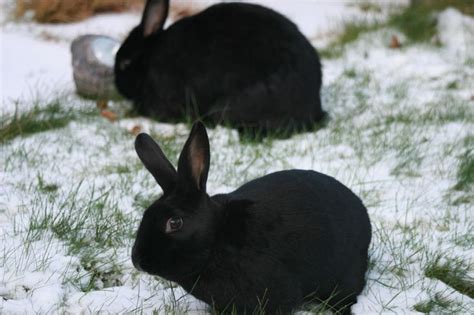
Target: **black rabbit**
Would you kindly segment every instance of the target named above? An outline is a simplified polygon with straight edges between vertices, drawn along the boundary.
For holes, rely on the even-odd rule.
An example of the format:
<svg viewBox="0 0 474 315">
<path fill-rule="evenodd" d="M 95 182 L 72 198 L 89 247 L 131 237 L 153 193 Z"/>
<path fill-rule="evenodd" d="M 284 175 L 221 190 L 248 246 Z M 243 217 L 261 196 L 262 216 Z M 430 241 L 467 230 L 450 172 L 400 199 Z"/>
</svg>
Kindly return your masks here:
<svg viewBox="0 0 474 315">
<path fill-rule="evenodd" d="M 321 67 L 318 55 L 315 49 L 292 22 L 277 12 L 258 5 L 241 3 L 223 3 L 214 5 L 195 15 L 181 19 L 164 30 L 163 26 L 168 14 L 169 0 L 149 0 L 146 4 L 141 23 L 133 29 L 118 51 L 115 63 L 115 81 L 119 92 L 133 101 L 138 113 L 167 121 L 174 121 L 189 117 L 198 117 L 211 123 L 225 123 L 240 130 L 277 133 L 281 131 L 291 132 L 310 128 L 325 115 L 320 103 Z"/>
<path fill-rule="evenodd" d="M 138 156 L 162 188 L 164 194 L 146 210 L 138 230 L 132 252 L 132 262 L 138 269 L 176 282 L 192 295 L 220 310 L 230 310 L 234 308 L 239 312 L 251 312 L 260 308 L 269 313 L 288 312 L 308 301 L 325 301 L 336 311 L 350 312 L 350 306 L 356 302 L 357 296 L 364 287 L 369 245 L 371 237 L 371 227 L 367 211 L 359 198 L 350 190 L 332 177 L 313 171 L 299 170 L 279 171 L 251 181 L 231 193 L 209 196 L 206 192 L 206 184 L 210 162 L 209 140 L 203 123 L 195 123 L 180 156 L 177 172 L 158 146 L 148 134 L 138 134 L 135 145 Z"/>
</svg>

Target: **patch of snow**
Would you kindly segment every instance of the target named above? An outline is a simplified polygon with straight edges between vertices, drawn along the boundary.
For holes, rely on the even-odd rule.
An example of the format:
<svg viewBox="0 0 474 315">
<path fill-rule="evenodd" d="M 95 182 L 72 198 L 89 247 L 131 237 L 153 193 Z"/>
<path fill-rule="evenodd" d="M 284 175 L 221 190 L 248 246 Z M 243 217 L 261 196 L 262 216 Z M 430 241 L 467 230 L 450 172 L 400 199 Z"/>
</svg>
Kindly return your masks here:
<svg viewBox="0 0 474 315">
<path fill-rule="evenodd" d="M 451 57 L 463 61 L 469 58 L 474 58 L 474 18 L 464 15 L 456 9 L 452 8 L 448 8 L 439 14 L 438 19 L 438 28 L 439 38 L 442 44 L 445 46 Z"/>
<path fill-rule="evenodd" d="M 4 115 L 15 112 L 17 105 L 21 103 L 21 111 L 28 111 L 31 107 L 32 100 L 51 95 L 58 91 L 73 93 L 75 88 L 72 81 L 72 74 L 71 57 L 67 45 L 62 43 L 52 43 L 23 34 L 4 32 L 3 29 L 0 34 L 1 48 L 2 53 L 0 61 L 1 79 L 0 99 L 2 104 L 1 109 L 1 114 Z"/>
<path fill-rule="evenodd" d="M 464 306 L 466 310 L 474 308 L 473 301 L 441 282 L 424 276 L 425 265 L 439 253 L 472 263 L 473 250 L 456 242 L 456 237 L 468 235 L 474 225 L 471 204 L 452 205 L 446 197 L 455 183 L 459 155 L 465 151 L 462 140 L 474 131 L 470 99 L 474 82 L 474 70 L 464 64 L 473 44 L 472 20 L 451 9 L 440 14 L 439 31 L 443 47 L 416 46 L 388 49 L 389 38 L 395 33 L 403 42 L 403 36 L 397 30 L 385 29 L 362 36 L 359 41 L 350 45 L 342 58 L 324 61 L 323 105 L 331 117 L 328 126 L 316 132 L 304 133 L 285 140 L 275 140 L 270 144 L 241 144 L 237 132 L 219 126 L 209 130 L 212 158 L 208 187 L 210 194 L 229 192 L 248 180 L 277 170 L 294 168 L 313 169 L 335 177 L 359 195 L 368 207 L 373 226 L 371 262 L 367 285 L 353 309 L 356 314 L 392 312 L 411 313 L 414 305 L 438 294 Z M 102 279 L 96 279 L 91 290 L 83 292 L 93 277 L 79 257 L 69 253 L 65 241 L 60 241 L 50 230 L 34 235 L 29 223 L 45 214 L 58 215 L 63 211 L 59 204 L 64 203 L 68 214 L 76 215 L 86 208 L 93 194 L 107 194 L 113 203 L 105 209 L 125 215 L 134 230 L 141 216 L 143 205 L 135 205 L 139 196 L 149 202 L 161 192 L 151 175 L 140 165 L 133 148 L 133 136 L 129 131 L 138 124 L 144 132 L 153 132 L 164 139 L 173 138 L 173 148 L 183 145 L 189 131 L 185 124 L 163 124 L 144 118 L 122 119 L 112 124 L 96 116 L 88 121 L 72 121 L 64 128 L 16 138 L 0 147 L 0 154 L 3 158 L 0 171 L 0 314 L 46 313 L 80 313 L 165 312 L 167 307 L 177 306 L 179 310 L 206 313 L 206 306 L 170 283 L 135 271 L 130 261 L 131 237 L 115 249 L 95 249 L 94 258 L 101 262 L 96 272 L 118 271 L 110 277 L 118 283 L 110 286 Z M 76 106 L 94 106 L 93 102 L 80 103 L 74 95 L 68 43 L 79 34 L 93 30 L 115 36 L 126 34 L 139 18 L 139 14 L 101 16 L 69 26 L 38 26 L 33 23 L 8 24 L 1 32 L 2 48 L 2 115 L 15 111 L 15 101 L 22 100 L 20 110 L 27 110 L 32 96 L 42 101 L 56 90 L 68 94 L 64 106 L 72 109 Z M 339 9 L 352 14 L 353 8 L 346 9 L 346 2 L 308 2 L 311 8 L 322 8 L 317 21 L 312 21 L 302 2 L 279 1 L 271 4 L 298 20 L 301 12 L 301 27 L 308 34 L 331 23 Z M 59 190 L 48 195 L 39 191 L 38 178 L 40 174 L 44 182 L 57 185 Z M 465 117 L 437 121 L 436 117 L 455 113 L 458 108 L 465 110 Z M 121 174 L 109 168 L 128 165 L 132 170 Z M 40 35 L 43 30 L 58 37 L 57 41 L 46 39 Z M 125 23 L 115 29 L 105 29 L 122 19 Z M 458 82 L 455 91 L 445 88 L 452 82 Z M 66 203 L 74 192 L 76 203 Z M 400 157 L 400 150 L 406 142 L 406 152 Z M 378 129 L 378 124 L 391 125 L 384 129 Z M 427 115 L 432 121 L 421 121 Z M 382 136 L 374 137 L 381 130 Z M 399 167 L 401 174 L 394 172 Z"/>
<path fill-rule="evenodd" d="M 37 100 L 37 91 L 53 95 L 59 91 L 73 93 L 71 57 L 69 49 L 70 43 L 78 36 L 88 34 L 97 34 L 106 35 L 119 39 L 123 39 L 133 27 L 137 25 L 142 17 L 140 12 L 110 13 L 97 15 L 80 22 L 63 24 L 39 24 L 25 21 L 21 23 L 10 21 L 3 23 L 0 34 L 1 50 L 0 62 L 1 76 L 0 100 L 2 104 L 1 111 L 3 115 L 12 115 L 16 110 L 23 111 L 28 111 L 32 101 Z M 281 1 L 261 0 L 256 2 L 270 7 L 285 14 L 295 22 L 304 34 L 318 43 L 324 43 L 331 34 L 330 30 L 333 29 L 345 20 L 351 19 L 363 13 L 349 0 L 343 0 L 335 2 L 319 1 Z M 11 3 L 5 0 L 2 4 L 3 12 L 10 12 Z M 207 6 L 220 1 L 204 1 L 203 6 Z M 34 53 L 41 51 L 41 56 L 37 57 Z M 396 3 L 402 3 L 407 2 L 403 0 Z"/>
</svg>

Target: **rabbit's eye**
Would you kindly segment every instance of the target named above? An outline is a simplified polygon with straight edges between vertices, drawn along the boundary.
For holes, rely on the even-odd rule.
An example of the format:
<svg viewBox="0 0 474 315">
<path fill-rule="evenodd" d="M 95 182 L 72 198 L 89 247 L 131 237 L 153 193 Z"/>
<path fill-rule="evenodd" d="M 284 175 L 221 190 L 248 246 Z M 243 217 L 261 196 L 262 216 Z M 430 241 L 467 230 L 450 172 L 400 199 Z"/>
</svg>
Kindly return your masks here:
<svg viewBox="0 0 474 315">
<path fill-rule="evenodd" d="M 172 233 L 177 231 L 181 229 L 183 225 L 183 220 L 181 217 L 175 216 L 176 217 L 172 217 L 167 221 L 166 226 L 165 232 L 168 233 Z"/>
<path fill-rule="evenodd" d="M 129 59 L 124 59 L 126 60 L 122 60 L 119 65 L 119 66 L 122 71 L 126 69 L 131 63 L 131 60 Z"/>
</svg>

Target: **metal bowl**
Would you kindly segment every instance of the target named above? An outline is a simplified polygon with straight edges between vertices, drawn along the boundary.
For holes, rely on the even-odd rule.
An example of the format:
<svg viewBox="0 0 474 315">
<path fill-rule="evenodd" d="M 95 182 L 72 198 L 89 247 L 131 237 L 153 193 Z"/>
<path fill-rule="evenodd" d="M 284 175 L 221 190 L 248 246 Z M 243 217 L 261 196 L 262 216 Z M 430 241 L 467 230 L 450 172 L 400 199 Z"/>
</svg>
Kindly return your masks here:
<svg viewBox="0 0 474 315">
<path fill-rule="evenodd" d="M 76 89 L 78 94 L 89 98 L 102 99 L 110 99 L 117 98 L 119 95 L 115 87 L 114 78 L 114 65 L 115 55 L 120 46 L 120 42 L 113 38 L 101 35 L 85 35 L 77 38 L 72 42 L 71 46 L 73 73 Z"/>
</svg>

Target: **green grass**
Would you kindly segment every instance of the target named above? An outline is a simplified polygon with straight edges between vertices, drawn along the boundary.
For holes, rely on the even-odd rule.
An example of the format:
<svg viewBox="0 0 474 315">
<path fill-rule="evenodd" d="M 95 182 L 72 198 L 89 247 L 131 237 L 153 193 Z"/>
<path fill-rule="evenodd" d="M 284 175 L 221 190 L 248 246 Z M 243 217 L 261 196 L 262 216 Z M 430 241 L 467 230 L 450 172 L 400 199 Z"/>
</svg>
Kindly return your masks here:
<svg viewBox="0 0 474 315">
<path fill-rule="evenodd" d="M 51 193 L 56 192 L 59 188 L 59 186 L 53 183 L 46 183 L 43 178 L 41 174 L 38 173 L 37 177 L 38 183 L 38 189 L 42 192 L 47 193 Z"/>
<path fill-rule="evenodd" d="M 423 7 L 427 9 L 435 10 L 437 11 L 441 11 L 449 7 L 453 7 L 460 11 L 464 14 L 470 15 L 474 15 L 474 7 L 471 0 L 414 0 L 414 6 Z"/>
<path fill-rule="evenodd" d="M 423 125 L 443 125 L 450 122 L 473 121 L 474 117 L 474 112 L 467 102 L 452 102 L 448 100 L 443 100 L 426 105 L 424 110 L 420 110 L 419 108 L 412 108 L 386 115 L 381 122 L 382 125 L 396 124 L 398 123 L 402 124 Z"/>
<path fill-rule="evenodd" d="M 437 31 L 437 13 L 449 7 L 453 7 L 461 11 L 462 13 L 474 16 L 474 6 L 470 0 L 438 0 L 434 1 L 415 1 L 412 5 L 394 10 L 393 9 L 387 21 L 370 21 L 363 19 L 348 21 L 344 22 L 340 28 L 340 34 L 325 48 L 318 51 L 322 58 L 336 58 L 341 57 L 344 52 L 346 45 L 357 40 L 362 34 L 386 27 L 392 27 L 397 29 L 404 33 L 408 40 L 404 45 L 416 43 L 428 43 L 435 38 Z M 380 12 L 380 6 L 369 3 L 363 3 L 358 5 L 362 11 L 371 11 Z M 457 88 L 455 85 L 447 88 Z"/>
<path fill-rule="evenodd" d="M 462 148 L 461 154 L 457 155 L 458 159 L 456 173 L 456 182 L 450 191 L 446 193 L 446 196 L 452 206 L 467 205 L 471 205 L 474 201 L 474 135 L 469 135 L 460 141 Z"/>
<path fill-rule="evenodd" d="M 85 252 L 84 252 L 80 258 L 80 263 L 85 272 L 75 274 L 73 273 L 66 281 L 79 288 L 83 292 L 89 292 L 106 288 L 119 286 L 123 285 L 121 278 L 123 273 L 121 269 L 117 264 L 118 262 L 112 260 L 110 261 L 103 261 L 97 258 L 97 250 L 92 248 Z"/>
<path fill-rule="evenodd" d="M 153 202 L 159 198 L 159 194 L 153 194 L 149 195 L 141 193 L 139 193 L 134 196 L 133 205 L 134 209 L 135 209 L 140 212 L 142 212 L 150 206 Z"/>
<path fill-rule="evenodd" d="M 82 291 L 87 292 L 104 288 L 121 285 L 121 280 L 122 271 L 115 252 L 119 248 L 129 246 L 138 223 L 137 218 L 125 214 L 112 196 L 109 191 L 99 193 L 93 190 L 88 196 L 80 193 L 82 184 L 80 184 L 65 195 L 60 197 L 45 198 L 39 194 L 33 204 L 28 225 L 24 235 L 25 251 L 31 246 L 31 242 L 51 237 L 63 241 L 68 255 L 79 257 L 81 267 L 76 270 L 71 270 L 66 276 L 64 281 L 73 285 Z M 20 231 L 16 233 L 24 233 Z"/>
<path fill-rule="evenodd" d="M 441 263 L 441 257 L 437 257 L 426 267 L 425 272 L 425 277 L 437 279 L 461 293 L 470 297 L 470 298 L 474 298 L 474 279 L 469 277 L 468 274 L 469 270 L 472 270 L 473 266 L 466 265 L 462 260 L 458 259 L 448 258 L 445 262 Z"/>
<path fill-rule="evenodd" d="M 127 164 L 107 165 L 104 169 L 104 173 L 109 174 L 132 174 L 138 170 L 141 169 L 142 165 L 137 163 L 134 165 Z"/>
<path fill-rule="evenodd" d="M 345 69 L 343 73 L 343 74 L 349 78 L 353 79 L 356 78 L 357 74 L 356 70 L 353 68 L 348 68 L 350 69 Z"/>
<path fill-rule="evenodd" d="M 458 181 L 456 185 L 455 184 L 455 189 L 460 190 L 466 190 L 472 188 L 474 181 L 474 155 L 472 149 L 466 151 L 460 158 L 459 168 L 457 174 Z"/>
<path fill-rule="evenodd" d="M 391 26 L 396 28 L 403 32 L 411 42 L 428 42 L 432 40 L 436 34 L 437 21 L 436 16 L 437 13 L 449 7 L 453 7 L 459 10 L 465 14 L 469 14 L 474 15 L 474 6 L 470 0 L 447 0 L 425 1 L 415 1 L 412 5 L 407 7 L 396 13 L 392 14 L 387 23 L 388 26 Z"/>
<path fill-rule="evenodd" d="M 392 15 L 389 19 L 388 25 L 397 28 L 405 34 L 410 41 L 415 42 L 426 42 L 432 39 L 436 33 L 436 26 L 437 24 L 436 17 L 433 10 L 429 7 L 423 6 L 413 5 L 403 9 L 400 13 Z"/>
<path fill-rule="evenodd" d="M 319 171 L 337 178 L 357 194 L 369 209 L 373 230 L 367 286 L 363 294 L 379 312 L 400 312 L 409 308 L 422 312 L 441 313 L 466 312 L 471 304 L 451 288 L 467 295 L 472 291 L 472 282 L 466 281 L 467 270 L 473 267 L 454 259 L 433 261 L 430 251 L 441 247 L 466 252 L 473 246 L 472 223 L 466 220 L 471 202 L 473 137 L 465 137 L 474 119 L 473 106 L 460 93 L 472 84 L 464 69 L 458 69 L 462 74 L 451 79 L 411 77 L 402 82 L 380 83 L 367 65 L 351 60 L 341 60 L 344 71 L 340 77 L 331 79 L 322 95 L 331 110 L 328 124 L 322 130 L 294 135 L 291 139 L 283 141 L 274 137 L 269 137 L 260 142 L 250 138 L 241 139 L 235 130 L 219 126 L 209 128 L 211 144 L 211 173 L 209 177 L 210 189 L 232 190 L 249 180 L 277 170 L 302 167 Z M 7 189 L 18 195 L 22 203 L 13 219 L 23 229 L 1 236 L 17 241 L 0 253 L 0 265 L 8 266 L 20 275 L 30 271 L 48 271 L 58 255 L 73 259 L 70 268 L 61 274 L 60 284 L 68 289 L 64 300 L 70 302 L 69 295 L 123 285 L 141 293 L 151 292 L 150 300 L 158 296 L 157 313 L 186 314 L 188 304 L 174 295 L 175 284 L 134 271 L 130 262 L 130 249 L 142 212 L 158 197 L 159 188 L 133 152 L 133 136 L 119 123 L 112 124 L 100 117 L 86 122 L 82 111 L 66 113 L 57 101 L 57 105 L 39 106 L 2 124 L 2 128 L 15 121 L 8 129 L 2 149 L 6 157 L 3 170 L 9 180 Z M 190 128 L 178 127 L 161 132 L 165 128 L 152 122 L 150 132 L 175 166 Z M 51 117 L 65 120 L 64 129 L 46 135 L 34 134 L 60 127 L 46 126 L 27 133 L 29 121 L 49 121 Z M 374 26 L 361 23 L 348 29 L 340 44 L 340 49 Z M 435 101 L 419 103 L 410 97 L 416 93 L 431 93 L 436 89 Z M 305 305 L 303 310 L 318 314 L 330 309 L 324 302 L 319 305 Z M 415 290 L 421 292 L 421 300 L 405 306 L 403 295 L 409 296 L 411 301 Z M 151 311 L 148 305 L 137 297 L 136 313 Z M 450 200 L 460 195 L 465 204 L 450 205 Z M 10 204 L 0 204 L 0 216 L 10 211 Z M 29 134 L 34 141 L 8 141 Z M 63 153 L 61 160 L 52 155 L 55 150 Z M 434 52 L 432 47 L 420 47 L 420 51 Z M 33 177 L 25 181 L 25 169 Z M 450 198 L 442 197 L 446 190 Z M 444 256 L 452 256 L 448 249 Z M 451 188 L 442 184 L 453 183 Z M 43 150 L 50 145 L 53 150 Z"/>
<path fill-rule="evenodd" d="M 448 89 L 454 89 L 452 90 L 458 89 L 459 85 L 457 81 L 453 81 L 449 83 L 446 87 Z"/>
<path fill-rule="evenodd" d="M 457 246 L 468 248 L 472 247 L 472 244 L 474 244 L 474 234 L 471 232 L 474 231 L 474 222 L 468 222 L 466 229 L 467 232 L 463 233 L 459 233 L 455 231 L 452 236 L 452 242 Z"/>
<path fill-rule="evenodd" d="M 397 165 L 392 169 L 391 174 L 400 177 L 400 176 L 415 177 L 420 177 L 419 168 L 424 158 L 423 153 L 424 146 L 415 140 L 412 136 L 414 128 L 404 126 L 401 128 L 397 128 L 399 130 L 399 136 L 391 142 L 391 146 L 396 151 Z"/>
<path fill-rule="evenodd" d="M 0 143 L 5 143 L 19 136 L 26 136 L 46 131 L 65 127 L 68 123 L 76 119 L 81 116 L 88 115 L 88 116 L 93 115 L 96 111 L 95 109 L 87 111 L 83 110 L 74 111 L 70 109 L 63 108 L 60 100 L 54 100 L 45 105 L 37 104 L 30 111 L 23 113 L 17 112 L 11 116 L 6 115 L 0 119 Z"/>
<path fill-rule="evenodd" d="M 363 1 L 363 2 L 356 4 L 359 8 L 361 10 L 365 12 L 381 12 L 382 10 L 382 8 L 378 4 L 371 2 L 367 1 Z"/>
<path fill-rule="evenodd" d="M 62 200 L 56 199 L 50 200 L 38 199 L 33 209 L 31 209 L 31 217 L 29 222 L 28 233 L 34 239 L 38 239 L 45 230 L 51 231 L 55 237 L 67 243 L 70 254 L 78 253 L 82 249 L 91 246 L 97 248 L 111 248 L 122 246 L 126 243 L 127 237 L 131 237 L 133 233 L 131 229 L 131 219 L 127 217 L 121 212 L 119 206 L 109 198 L 109 192 L 104 192 L 97 196 L 96 192 L 92 191 L 89 196 L 85 196 L 79 197 L 79 191 L 81 183 L 76 188 L 69 192 Z"/>
<path fill-rule="evenodd" d="M 439 309 L 447 309 L 451 306 L 453 302 L 447 298 L 442 296 L 441 294 L 435 294 L 434 296 L 429 299 L 430 300 L 420 302 L 414 305 L 413 309 L 421 313 L 425 313 L 425 314 L 434 312 Z"/>
<path fill-rule="evenodd" d="M 459 157 L 459 161 L 457 173 L 457 182 L 453 189 L 458 190 L 466 191 L 473 190 L 474 186 L 474 140 L 474 136 L 469 136 L 464 139 L 464 144 L 465 150 L 463 154 Z"/>
<path fill-rule="evenodd" d="M 371 22 L 367 20 L 363 19 L 358 19 L 360 20 L 347 21 L 342 24 L 340 32 L 336 39 L 329 44 L 328 47 L 319 50 L 319 55 L 323 58 L 327 58 L 329 59 L 341 57 L 343 55 L 346 45 L 355 41 L 359 38 L 360 35 L 368 32 L 373 31 L 384 25 L 379 22 Z"/>
<path fill-rule="evenodd" d="M 419 254 L 426 250 L 426 246 L 423 241 L 423 235 L 419 228 L 420 222 L 405 222 L 402 219 L 393 225 L 372 223 L 373 229 L 373 237 L 372 246 L 377 253 L 383 248 L 384 256 L 383 258 L 372 253 L 371 258 L 374 264 L 373 268 L 377 277 L 373 280 L 387 287 L 405 291 L 414 285 L 412 266 L 420 259 Z M 397 209 L 397 211 L 404 212 L 407 217 L 409 214 L 409 204 L 403 209 Z M 388 301 L 386 305 L 388 308 L 392 301 Z"/>
</svg>

